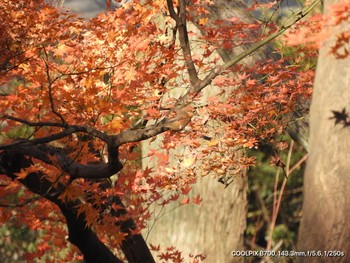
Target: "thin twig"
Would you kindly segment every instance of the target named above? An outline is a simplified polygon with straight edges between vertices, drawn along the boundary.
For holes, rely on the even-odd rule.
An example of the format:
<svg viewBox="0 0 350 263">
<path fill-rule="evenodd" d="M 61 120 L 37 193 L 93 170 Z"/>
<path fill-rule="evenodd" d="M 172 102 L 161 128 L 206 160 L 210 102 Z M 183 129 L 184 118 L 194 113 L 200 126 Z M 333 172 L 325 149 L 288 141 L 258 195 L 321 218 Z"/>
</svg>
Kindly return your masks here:
<svg viewBox="0 0 350 263">
<path fill-rule="evenodd" d="M 290 146 L 288 152 L 287 158 L 286 169 L 286 175 L 287 179 L 289 174 L 290 174 L 290 169 L 289 171 L 290 164 L 292 153 L 292 152 L 294 145 L 294 140 L 291 140 Z"/>
<path fill-rule="evenodd" d="M 289 175 L 290 174 L 297 168 L 308 158 L 309 154 L 308 153 L 304 155 L 289 171 Z"/>
<path fill-rule="evenodd" d="M 13 120 L 24 124 L 33 127 L 57 127 L 65 129 L 61 132 L 44 137 L 30 140 L 19 140 L 14 142 L 10 144 L 5 144 L 0 146 L 0 150 L 12 148 L 19 145 L 38 144 L 42 144 L 51 142 L 68 136 L 74 133 L 83 132 L 81 133 L 86 133 L 92 136 L 100 139 L 108 144 L 112 143 L 112 138 L 107 134 L 89 126 L 69 125 L 66 123 L 44 122 L 31 122 L 20 118 L 7 115 L 3 115 L 5 116 L 0 116 L 0 118 Z"/>
<path fill-rule="evenodd" d="M 271 220 L 268 240 L 266 248 L 266 250 L 270 250 L 272 246 L 272 237 L 273 231 L 275 224 L 275 218 L 277 218 L 277 206 L 278 208 L 277 201 L 277 195 L 278 191 L 277 190 L 279 178 L 280 170 L 281 170 L 280 167 L 279 167 L 276 173 L 274 188 L 273 203 Z"/>
<path fill-rule="evenodd" d="M 35 127 L 55 127 L 59 127 L 66 128 L 67 126 L 68 125 L 63 123 L 49 122 L 31 122 L 24 119 L 23 119 L 8 115 L 2 115 L 4 116 L 0 116 L 1 119 L 7 119 L 22 123 L 28 126 Z"/>
<path fill-rule="evenodd" d="M 52 84 L 55 82 L 51 80 L 51 78 L 49 66 L 49 58 L 47 52 L 45 48 L 43 48 L 46 59 L 47 60 L 44 60 L 46 72 L 47 77 L 48 81 L 48 91 L 51 108 L 51 111 L 57 116 L 58 116 L 62 123 L 65 123 L 65 121 L 62 115 L 58 112 L 57 112 L 55 108 L 54 103 L 52 92 Z"/>
<path fill-rule="evenodd" d="M 281 204 L 286 184 L 291 173 L 298 167 L 307 159 L 308 155 L 308 154 L 304 155 L 291 169 L 290 167 L 290 163 L 292 154 L 292 150 L 294 145 L 294 141 L 292 139 L 292 141 L 289 148 L 287 159 L 286 172 L 286 176 L 284 179 L 280 189 L 278 193 L 277 188 L 278 180 L 279 176 L 278 175 L 280 170 L 279 168 L 276 174 L 276 175 L 274 191 L 274 199 L 272 216 L 272 220 L 270 226 L 270 230 L 269 237 L 267 245 L 266 250 L 271 250 L 272 244 L 272 236 L 276 222 Z"/>
</svg>

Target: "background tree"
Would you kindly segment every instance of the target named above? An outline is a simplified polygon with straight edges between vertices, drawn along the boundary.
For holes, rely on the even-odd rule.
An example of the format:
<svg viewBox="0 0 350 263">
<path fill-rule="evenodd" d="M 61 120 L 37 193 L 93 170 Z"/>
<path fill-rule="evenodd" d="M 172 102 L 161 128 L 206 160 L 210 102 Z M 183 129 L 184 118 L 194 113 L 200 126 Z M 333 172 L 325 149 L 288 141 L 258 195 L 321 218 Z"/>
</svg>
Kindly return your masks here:
<svg viewBox="0 0 350 263">
<path fill-rule="evenodd" d="M 247 201 L 247 186 L 246 169 L 237 169 L 237 165 L 226 170 L 218 175 L 215 170 L 209 172 L 211 166 L 198 162 L 195 169 L 210 175 L 200 179 L 192 187 L 190 197 L 200 196 L 201 202 L 197 205 L 182 206 L 177 203 L 172 203 L 165 209 L 155 204 L 154 211 L 154 216 L 149 227 L 144 232 L 148 242 L 165 246 L 174 246 L 185 254 L 200 254 L 206 256 L 206 261 L 211 262 L 215 261 L 222 262 L 238 261 L 244 258 L 234 259 L 230 256 L 231 250 L 244 250 L 244 234 L 246 227 Z M 241 1 L 214 1 L 207 8 L 207 15 L 201 14 L 194 11 L 189 18 L 187 26 L 192 35 L 190 44 L 195 56 L 203 56 L 208 46 L 214 44 L 209 42 L 203 47 L 203 42 L 211 29 L 218 30 L 223 21 L 228 21 L 231 17 L 247 24 L 252 24 L 256 22 L 250 12 L 246 11 L 246 5 Z M 246 43 L 238 46 L 226 47 L 221 47 L 214 53 L 206 59 L 206 63 L 211 63 L 216 60 L 218 53 L 224 62 L 227 62 L 249 47 Z M 197 107 L 205 107 L 208 103 L 208 98 L 213 97 L 223 100 L 237 85 L 231 87 L 227 86 L 225 91 L 215 85 L 211 85 L 203 91 L 201 101 L 198 102 Z M 221 137 L 225 126 L 217 120 L 208 120 L 202 125 L 206 128 L 206 140 L 202 140 L 201 144 L 207 145 L 210 141 L 215 142 Z M 145 141 L 142 145 L 142 151 L 146 157 L 143 161 L 143 167 L 158 166 L 155 161 L 152 165 L 147 157 L 151 149 L 159 150 L 163 138 L 159 135 L 157 140 Z M 186 159 L 186 155 L 192 155 L 187 146 L 178 146 L 170 153 L 172 157 L 169 162 L 174 165 L 178 164 L 182 165 L 181 160 Z M 238 159 L 244 155 L 243 150 L 233 147 L 226 152 L 226 158 L 233 158 Z M 260 61 L 265 58 L 262 52 L 255 52 L 251 58 L 245 60 L 244 65 L 251 65 L 256 61 Z M 182 87 L 169 92 L 169 96 L 177 98 L 185 91 Z M 251 39 L 257 36 L 258 32 L 246 32 L 254 35 L 246 37 Z M 206 19 L 206 25 L 202 24 L 201 19 Z M 232 78 L 236 77 L 231 73 Z"/>
<path fill-rule="evenodd" d="M 323 34 L 315 35 L 324 41 L 320 49 L 310 115 L 310 154 L 305 174 L 303 214 L 299 236 L 298 249 L 302 251 L 333 251 L 336 257 L 310 258 L 299 258 L 300 262 L 346 262 L 350 261 L 349 232 L 347 221 L 350 211 L 349 196 L 349 163 L 348 158 L 350 145 L 349 140 L 348 115 L 347 111 L 350 101 L 350 94 L 347 89 L 350 80 L 349 71 L 348 33 L 349 3 L 340 1 L 325 1 L 324 9 L 326 16 Z"/>
</svg>

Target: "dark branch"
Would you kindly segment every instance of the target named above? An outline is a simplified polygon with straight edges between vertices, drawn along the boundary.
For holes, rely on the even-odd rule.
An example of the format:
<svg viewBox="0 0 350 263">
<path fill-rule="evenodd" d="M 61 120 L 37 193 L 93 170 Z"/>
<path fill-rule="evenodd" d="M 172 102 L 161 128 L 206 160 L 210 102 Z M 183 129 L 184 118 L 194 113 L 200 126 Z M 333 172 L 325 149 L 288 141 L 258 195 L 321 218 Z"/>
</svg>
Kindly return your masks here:
<svg viewBox="0 0 350 263">
<path fill-rule="evenodd" d="M 65 216 L 68 228 L 69 240 L 72 244 L 76 245 L 83 254 L 85 262 L 91 263 L 95 262 L 118 263 L 124 262 L 113 255 L 113 254 L 87 225 L 85 215 L 77 212 L 77 205 L 79 205 L 79 201 L 64 202 L 58 198 L 54 191 L 58 191 L 52 187 L 52 183 L 46 179 L 46 175 L 39 171 L 28 174 L 26 178 L 18 180 L 31 191 L 44 197 L 57 205 Z M 15 173 L 18 173 L 22 169 L 30 167 L 32 163 L 29 159 L 22 154 L 10 150 L 0 153 L 0 165 L 1 171 L 6 171 L 6 175 L 14 180 L 16 177 Z M 62 184 L 56 187 L 63 188 Z"/>
<path fill-rule="evenodd" d="M 179 0 L 179 15 L 177 15 L 174 9 L 172 0 L 167 0 L 167 3 L 170 15 L 175 21 L 179 34 L 179 38 L 180 44 L 183 54 L 190 81 L 192 87 L 196 87 L 199 84 L 200 80 L 197 73 L 192 57 L 188 34 L 187 30 L 186 5 L 185 0 Z"/>
<path fill-rule="evenodd" d="M 22 146 L 39 144 L 43 144 L 47 143 L 64 138 L 65 137 L 77 131 L 71 127 L 70 127 L 59 133 L 54 134 L 49 136 L 35 139 L 29 140 L 18 140 L 13 143 L 9 144 L 5 144 L 1 146 L 0 145 L 0 150 L 9 149 L 14 148 L 18 146 Z"/>
<path fill-rule="evenodd" d="M 27 144 L 17 148 L 10 150 L 14 153 L 19 154 L 37 159 L 47 164 L 52 165 L 58 166 L 61 170 L 69 175 L 71 179 L 82 178 L 109 178 L 121 170 L 123 166 L 120 162 L 116 153 L 107 163 L 101 162 L 93 164 L 82 164 L 75 162 L 71 159 L 70 159 L 65 151 L 61 149 L 46 145 L 35 145 Z"/>
<path fill-rule="evenodd" d="M 174 9 L 173 1 L 171 0 L 167 0 L 167 4 L 168 8 L 171 18 L 172 18 L 177 22 L 179 20 L 179 16 L 176 13 Z"/>
<path fill-rule="evenodd" d="M 8 115 L 2 115 L 4 116 L 0 116 L 1 119 L 6 119 L 11 120 L 22 123 L 28 126 L 35 127 L 59 127 L 66 128 L 67 126 L 68 125 L 64 123 L 48 122 L 31 122 L 23 119 Z"/>
<path fill-rule="evenodd" d="M 81 133 L 86 133 L 92 136 L 100 139 L 105 142 L 109 145 L 111 142 L 111 138 L 105 133 L 93 128 L 88 126 L 70 125 L 66 123 L 36 122 L 32 122 L 19 118 L 11 116 L 6 115 L 0 117 L 0 118 L 13 120 L 24 124 L 33 127 L 60 127 L 66 129 L 61 132 L 44 137 L 30 140 L 19 140 L 13 143 L 0 146 L 0 150 L 5 149 L 9 149 L 20 145 L 37 144 L 42 144 L 47 143 L 64 138 L 74 133 L 83 132 Z"/>
<path fill-rule="evenodd" d="M 52 183 L 46 179 L 44 173 L 39 171 L 28 174 L 26 178 L 18 180 L 31 191 L 44 197 L 54 203 L 59 207 L 66 219 L 69 235 L 69 241 L 78 247 L 83 254 L 85 262 L 91 263 L 93 262 L 122 263 L 122 261 L 113 255 L 113 254 L 99 239 L 90 227 L 87 226 L 85 214 L 77 212 L 77 207 L 82 204 L 78 200 L 67 202 L 62 201 L 57 194 L 57 188 L 61 189 L 65 187 L 58 182 L 56 188 L 52 188 Z M 127 213 L 123 204 L 117 195 L 114 201 L 120 208 L 117 212 L 116 217 L 125 216 L 126 219 L 120 222 L 122 232 L 126 234 L 125 238 L 122 242 L 121 247 L 125 255 L 129 262 L 136 262 L 153 263 L 155 262 L 142 236 L 138 234 L 133 235 L 131 230 L 135 230 L 135 224 L 132 219 L 127 218 Z M 14 180 L 16 177 L 15 173 L 19 173 L 21 169 L 30 167 L 32 164 L 31 160 L 22 153 L 12 150 L 8 150 L 0 153 L 0 170 Z M 35 146 L 39 153 L 43 149 L 38 149 L 40 146 Z M 56 149 L 46 149 L 50 152 L 58 150 Z M 96 174 L 100 171 L 95 170 Z M 36 153 L 39 158 L 40 156 Z"/>
</svg>

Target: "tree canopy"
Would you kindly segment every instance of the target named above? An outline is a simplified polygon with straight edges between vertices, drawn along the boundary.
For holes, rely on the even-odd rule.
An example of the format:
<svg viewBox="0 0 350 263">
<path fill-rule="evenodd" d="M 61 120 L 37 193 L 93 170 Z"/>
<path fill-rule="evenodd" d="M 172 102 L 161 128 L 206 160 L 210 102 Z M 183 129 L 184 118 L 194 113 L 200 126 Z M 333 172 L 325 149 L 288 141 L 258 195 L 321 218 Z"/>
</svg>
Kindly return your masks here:
<svg viewBox="0 0 350 263">
<path fill-rule="evenodd" d="M 312 1 L 299 11 L 282 20 L 268 19 L 249 23 L 237 17 L 231 17 L 224 21 L 210 19 L 211 11 L 217 8 L 216 1 L 162 1 L 132 1 L 90 20 L 84 20 L 61 9 L 54 8 L 43 1 L 4 0 L 0 7 L 0 119 L 1 135 L 0 139 L 1 207 L 0 222 L 6 222 L 13 218 L 32 229 L 44 229 L 45 234 L 36 252 L 27 255 L 28 259 L 39 257 L 54 247 L 65 247 L 65 237 L 81 251 L 72 248 L 64 260 L 80 259 L 82 254 L 87 262 L 121 262 L 125 258 L 130 262 L 154 262 L 147 246 L 140 233 L 152 216 L 150 204 L 166 205 L 170 202 L 179 202 L 183 205 L 201 203 L 201 197 L 187 198 L 192 185 L 203 176 L 220 177 L 230 172 L 232 176 L 239 176 L 240 171 L 254 165 L 254 156 L 243 155 L 238 159 L 228 148 L 247 149 L 256 147 L 262 142 L 274 142 L 274 136 L 283 132 L 291 123 L 290 115 L 299 103 L 310 98 L 314 75 L 313 65 L 305 67 L 305 61 L 316 55 L 318 51 L 301 46 L 295 47 L 298 56 L 288 56 L 285 47 L 286 41 L 292 42 L 301 34 L 290 35 L 288 39 L 278 37 L 309 13 L 320 1 Z M 163 133 L 162 150 L 149 152 L 147 156 L 140 156 L 139 143 Z M 178 145 L 186 145 L 191 153 L 182 157 L 181 168 L 169 162 L 169 151 Z M 273 40 L 276 41 L 265 57 L 251 64 L 245 62 L 252 53 Z M 181 262 L 181 253 L 174 248 L 170 248 L 165 252 L 159 252 L 159 259 Z M 254 4 L 246 11 L 263 10 L 278 10 L 278 2 L 266 4 Z M 220 136 L 216 133 L 208 134 L 206 123 L 210 120 L 221 124 Z M 157 159 L 158 167 L 141 169 L 141 158 Z M 202 90 L 218 88 L 217 94 L 206 99 L 203 105 Z M 224 52 L 238 54 L 225 61 L 219 56 Z M 184 93 L 174 98 L 168 94 L 179 87 Z M 192 31 L 190 24 L 198 28 L 199 32 Z M 158 246 L 150 246 L 154 250 L 159 250 Z"/>
</svg>

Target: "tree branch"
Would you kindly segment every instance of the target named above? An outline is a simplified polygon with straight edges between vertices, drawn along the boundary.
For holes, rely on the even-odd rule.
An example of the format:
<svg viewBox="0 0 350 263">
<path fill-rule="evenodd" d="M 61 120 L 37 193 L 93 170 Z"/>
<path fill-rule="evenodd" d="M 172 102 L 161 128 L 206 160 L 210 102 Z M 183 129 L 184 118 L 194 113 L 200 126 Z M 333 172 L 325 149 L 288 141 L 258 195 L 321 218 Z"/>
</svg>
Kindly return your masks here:
<svg viewBox="0 0 350 263">
<path fill-rule="evenodd" d="M 72 127 L 68 127 L 68 128 L 64 130 L 61 132 L 48 136 L 40 138 L 29 140 L 25 140 L 23 139 L 15 141 L 14 143 L 6 144 L 0 146 L 0 150 L 10 149 L 15 147 L 23 145 L 24 146 L 28 145 L 43 144 L 47 143 L 64 138 L 65 137 L 76 132 L 76 130 Z"/>
<path fill-rule="evenodd" d="M 2 119 L 6 119 L 11 120 L 25 124 L 25 125 L 35 127 L 33 126 L 40 127 L 45 127 L 43 126 L 52 127 L 59 127 L 66 128 L 67 126 L 68 125 L 64 123 L 48 122 L 31 122 L 24 119 L 23 119 L 8 115 L 3 115 L 1 116 L 0 117 Z"/>
<path fill-rule="evenodd" d="M 66 203 L 59 199 L 55 193 L 55 189 L 52 188 L 52 183 L 45 178 L 45 174 L 39 171 L 37 172 L 32 172 L 24 179 L 18 180 L 31 191 L 39 195 L 43 196 L 50 201 L 54 203 L 59 207 L 66 219 L 67 225 L 68 226 L 69 240 L 72 244 L 76 245 L 83 254 L 85 262 L 90 263 L 98 262 L 115 263 L 122 263 L 123 261 L 114 256 L 112 252 L 98 238 L 91 228 L 87 227 L 85 215 L 77 212 L 77 202 L 70 202 Z M 6 175 L 13 179 L 17 179 L 15 173 L 19 173 L 21 169 L 30 167 L 33 163 L 23 155 L 12 151 L 6 151 L 1 153 L 0 154 L 0 165 L 2 171 L 6 171 Z M 60 188 L 64 186 L 61 185 Z"/>
<path fill-rule="evenodd" d="M 172 112 L 178 111 L 190 104 L 192 99 L 198 95 L 204 88 L 211 84 L 214 78 L 224 73 L 224 71 L 241 61 L 268 43 L 282 34 L 292 26 L 311 12 L 322 0 L 315 0 L 298 12 L 294 13 L 288 18 L 284 22 L 280 29 L 254 45 L 227 62 L 224 65 L 218 66 L 211 70 L 203 80 L 199 79 L 194 66 L 191 55 L 191 51 L 188 39 L 186 24 L 186 5 L 184 0 L 180 0 L 180 11 L 178 16 L 176 13 L 171 0 L 167 0 L 168 8 L 171 16 L 176 22 L 179 32 L 179 39 L 184 55 L 188 72 L 189 72 L 190 79 L 192 75 L 192 80 L 190 80 L 192 87 L 176 101 L 175 106 Z M 128 138 L 135 142 L 138 139 L 143 140 L 141 134 L 133 134 Z M 147 134 L 153 134 L 148 129 Z M 122 134 L 125 139 L 127 134 Z M 161 132 L 155 132 L 154 136 Z"/>
<path fill-rule="evenodd" d="M 222 74 L 226 70 L 244 59 L 260 48 L 276 38 L 282 34 L 292 26 L 303 18 L 311 12 L 317 5 L 321 3 L 321 0 L 314 0 L 308 5 L 303 8 L 286 19 L 282 25 L 279 30 L 273 33 L 261 41 L 257 43 L 250 48 L 240 54 L 224 64 L 224 65 L 217 67 L 210 72 L 201 82 L 197 87 L 194 92 L 197 93 L 210 84 L 214 78 Z"/>
<path fill-rule="evenodd" d="M 87 126 L 73 125 L 69 125 L 66 123 L 44 122 L 32 122 L 19 118 L 7 115 L 3 115 L 5 116 L 0 116 L 0 118 L 5 119 L 13 120 L 24 124 L 33 127 L 57 127 L 66 128 L 63 131 L 52 135 L 40 138 L 29 140 L 20 140 L 10 144 L 5 144 L 0 146 L 0 150 L 12 148 L 19 145 L 34 144 L 42 144 L 51 142 L 68 136 L 74 133 L 83 132 L 81 133 L 86 133 L 92 136 L 100 139 L 105 142 L 109 145 L 111 142 L 110 136 L 94 128 Z"/>
<path fill-rule="evenodd" d="M 72 244 L 76 245 L 83 254 L 85 262 L 91 263 L 93 262 L 122 263 L 123 261 L 114 256 L 112 252 L 101 242 L 91 228 L 87 226 L 84 213 L 77 213 L 77 206 L 81 203 L 77 201 L 64 202 L 58 198 L 57 189 L 52 188 L 52 183 L 46 179 L 44 173 L 39 171 L 28 174 L 26 178 L 18 180 L 31 191 L 39 195 L 44 197 L 57 205 L 65 217 L 67 223 L 69 235 L 69 240 Z M 122 242 L 121 247 L 125 255 L 129 262 L 141 263 L 153 263 L 155 262 L 148 248 L 146 243 L 140 234 L 133 235 L 131 230 L 135 230 L 135 224 L 131 218 L 129 218 L 120 222 L 122 232 L 126 234 L 125 238 Z M 16 175 L 21 169 L 30 167 L 33 163 L 22 153 L 10 150 L 0 153 L 0 165 L 1 171 L 11 178 L 16 180 Z M 127 214 L 124 205 L 117 195 L 114 200 L 120 208 L 115 216 L 119 217 Z M 58 188 L 64 188 L 64 186 L 58 183 Z M 95 170 L 95 174 L 100 171 Z M 101 178 L 100 175 L 95 177 Z"/>
<path fill-rule="evenodd" d="M 174 9 L 173 1 L 171 0 L 167 0 L 167 4 L 168 8 L 171 18 L 172 18 L 177 22 L 179 20 L 179 16 L 177 14 Z"/>
<path fill-rule="evenodd" d="M 117 155 L 113 158 L 109 158 L 108 163 L 101 162 L 94 164 L 82 164 L 75 162 L 68 157 L 64 150 L 50 146 L 46 145 L 35 145 L 27 144 L 17 148 L 11 149 L 11 152 L 22 155 L 27 156 L 40 160 L 46 164 L 58 166 L 62 171 L 67 173 L 72 179 L 83 178 L 89 179 L 98 178 L 109 178 L 121 170 L 123 166 L 120 162 Z"/>
<path fill-rule="evenodd" d="M 167 3 L 170 15 L 176 22 L 176 27 L 178 28 L 180 45 L 182 50 L 186 66 L 189 76 L 190 82 L 192 87 L 196 87 L 200 81 L 192 58 L 191 49 L 187 30 L 186 5 L 185 0 L 179 0 L 179 14 L 177 15 L 174 9 L 173 2 L 172 0 L 167 0 Z"/>
<path fill-rule="evenodd" d="M 57 116 L 58 116 L 62 123 L 65 123 L 65 121 L 63 117 L 60 113 L 56 111 L 54 104 L 52 93 L 52 84 L 55 82 L 51 80 L 49 65 L 49 61 L 47 52 L 45 48 L 43 48 L 45 54 L 46 60 L 44 60 L 46 73 L 48 81 L 48 91 L 51 108 L 52 112 Z"/>
<path fill-rule="evenodd" d="M 145 128 L 139 129 L 133 130 L 135 129 L 128 129 L 116 135 L 111 136 L 113 141 L 113 146 L 118 147 L 123 144 L 131 142 L 136 142 L 148 139 L 164 132 L 170 130 L 170 128 L 165 125 L 166 123 L 164 119 L 163 121 Z"/>
</svg>

